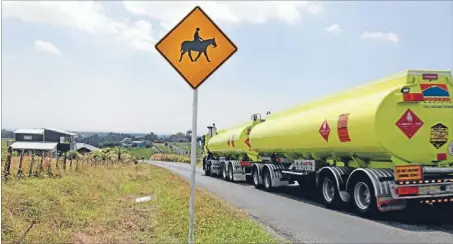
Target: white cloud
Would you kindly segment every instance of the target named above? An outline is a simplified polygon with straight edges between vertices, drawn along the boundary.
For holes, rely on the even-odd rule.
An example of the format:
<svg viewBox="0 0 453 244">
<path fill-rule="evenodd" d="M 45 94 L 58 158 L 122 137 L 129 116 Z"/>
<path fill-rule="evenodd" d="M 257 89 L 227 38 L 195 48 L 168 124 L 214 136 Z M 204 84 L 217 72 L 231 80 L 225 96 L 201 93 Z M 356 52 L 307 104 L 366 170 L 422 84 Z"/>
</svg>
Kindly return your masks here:
<svg viewBox="0 0 453 244">
<path fill-rule="evenodd" d="M 36 40 L 35 43 L 35 47 L 38 51 L 47 52 L 59 55 L 61 54 L 60 50 L 53 45 L 52 43 L 40 40 Z"/>
<path fill-rule="evenodd" d="M 361 34 L 360 39 L 365 40 L 372 40 L 390 43 L 395 43 L 395 44 L 399 42 L 399 38 L 398 35 L 392 32 L 385 33 L 381 32 L 370 32 L 366 31 Z"/>
<path fill-rule="evenodd" d="M 333 24 L 333 25 L 326 27 L 325 30 L 329 33 L 333 34 L 334 35 L 338 35 L 342 33 L 342 30 L 338 24 Z"/>
<path fill-rule="evenodd" d="M 219 22 L 238 25 L 243 23 L 260 24 L 274 20 L 283 22 L 289 24 L 297 24 L 305 13 L 312 14 L 318 14 L 322 9 L 322 4 L 317 1 L 277 1 L 273 2 L 269 1 L 263 2 L 241 1 L 227 2 L 217 1 L 173 1 L 169 2 L 157 1 L 123 1 L 125 8 L 130 12 L 137 15 L 145 15 L 160 21 L 163 28 L 169 29 L 175 25 L 191 10 L 197 5 L 204 9 L 214 21 Z"/>
<path fill-rule="evenodd" d="M 108 34 L 113 35 L 124 42 L 131 48 L 155 52 L 154 46 L 156 39 L 165 32 L 160 31 L 156 33 L 151 23 L 141 20 L 131 23 L 126 19 L 119 20 L 109 17 L 101 4 L 94 1 L 9 1 L 3 3 L 3 18 L 18 18 L 25 22 L 32 22 L 80 29 L 95 34 Z M 195 6 L 200 6 L 216 21 L 236 25 L 244 23 L 260 24 L 270 21 L 279 21 L 289 24 L 298 24 L 304 14 L 318 14 L 322 9 L 322 4 L 317 1 L 298 1 L 254 2 L 224 2 L 196 1 L 192 2 L 186 1 L 176 2 L 152 1 L 148 2 L 142 1 L 124 1 L 124 7 L 132 14 L 150 17 L 159 20 L 159 28 L 168 30 L 172 27 Z"/>
<path fill-rule="evenodd" d="M 143 50 L 154 50 L 153 46 L 155 41 L 151 35 L 152 28 L 151 24 L 145 21 L 141 20 L 134 23 L 130 23 L 126 20 L 117 20 L 110 18 L 106 15 L 102 5 L 92 1 L 9 1 L 3 3 L 3 8 L 2 12 L 4 18 L 18 18 L 25 22 L 31 22 L 55 25 L 80 29 L 94 34 L 101 33 L 114 35 L 126 43 L 131 47 Z"/>
</svg>

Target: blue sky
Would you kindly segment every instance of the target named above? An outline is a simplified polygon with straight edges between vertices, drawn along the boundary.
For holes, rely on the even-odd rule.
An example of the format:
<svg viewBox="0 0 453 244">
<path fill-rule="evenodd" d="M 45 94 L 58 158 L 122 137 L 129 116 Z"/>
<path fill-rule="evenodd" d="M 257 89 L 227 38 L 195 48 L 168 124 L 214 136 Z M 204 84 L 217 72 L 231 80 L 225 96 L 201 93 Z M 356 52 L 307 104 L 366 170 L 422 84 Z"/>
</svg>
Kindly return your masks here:
<svg viewBox="0 0 453 244">
<path fill-rule="evenodd" d="M 55 2 L 51 3 L 18 2 L 2 3 L 2 128 L 35 127 L 53 127 L 71 130 L 172 133 L 189 129 L 191 124 L 192 90 L 153 48 L 153 44 L 197 3 L 186 2 L 93 2 L 84 3 Z M 214 122 L 220 127 L 229 127 L 246 121 L 255 112 L 264 113 L 268 110 L 275 112 L 346 89 L 407 69 L 432 69 L 451 70 L 453 66 L 453 2 L 388 1 L 286 2 L 222 2 L 218 3 L 200 2 L 203 8 L 238 46 L 238 52 L 199 89 L 198 132 L 204 134 L 205 126 Z M 368 38 L 360 39 L 365 34 Z"/>
</svg>

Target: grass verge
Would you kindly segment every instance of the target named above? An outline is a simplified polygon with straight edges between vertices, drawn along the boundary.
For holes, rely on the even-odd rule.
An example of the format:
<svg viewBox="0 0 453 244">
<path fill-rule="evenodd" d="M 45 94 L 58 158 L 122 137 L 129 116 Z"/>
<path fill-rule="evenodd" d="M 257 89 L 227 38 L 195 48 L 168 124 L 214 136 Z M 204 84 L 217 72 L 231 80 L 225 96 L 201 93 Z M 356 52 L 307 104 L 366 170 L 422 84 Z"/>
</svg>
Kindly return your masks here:
<svg viewBox="0 0 453 244">
<path fill-rule="evenodd" d="M 187 243 L 189 184 L 182 179 L 159 167 L 139 164 L 137 165 L 115 165 L 84 169 L 79 174 L 53 179 L 27 179 L 2 183 L 2 242 L 17 242 L 33 220 L 36 222 L 25 238 L 23 242 L 49 243 L 62 242 L 85 243 L 109 243 L 113 242 L 130 243 Z M 195 239 L 197 243 L 261 243 L 278 242 L 256 223 L 249 219 L 246 214 L 201 189 L 197 189 L 196 198 Z M 134 198 L 152 194 L 153 200 L 135 204 Z"/>
</svg>

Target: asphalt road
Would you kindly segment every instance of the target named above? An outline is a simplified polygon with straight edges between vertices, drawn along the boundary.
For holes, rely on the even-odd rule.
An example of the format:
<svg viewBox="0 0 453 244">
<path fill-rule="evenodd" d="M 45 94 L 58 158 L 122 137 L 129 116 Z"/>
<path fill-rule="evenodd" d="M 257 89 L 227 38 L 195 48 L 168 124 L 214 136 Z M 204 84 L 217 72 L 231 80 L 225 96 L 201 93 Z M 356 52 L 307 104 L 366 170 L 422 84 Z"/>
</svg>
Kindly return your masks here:
<svg viewBox="0 0 453 244">
<path fill-rule="evenodd" d="M 196 177 L 197 186 L 201 187 L 224 199 L 237 207 L 245 210 L 252 217 L 274 232 L 291 242 L 304 243 L 453 243 L 453 214 L 429 209 L 422 209 L 425 214 L 420 214 L 419 209 L 415 209 L 401 213 L 395 213 L 385 214 L 378 219 L 372 220 L 359 217 L 354 214 L 352 210 L 347 209 L 341 210 L 332 210 L 326 209 L 317 202 L 316 197 L 305 194 L 301 188 L 297 186 L 284 187 L 276 192 L 270 193 L 257 189 L 246 183 L 236 183 L 226 182 L 220 179 L 205 176 L 201 168 L 197 168 Z M 148 161 L 150 163 L 167 169 L 190 180 L 190 165 L 186 164 Z"/>
</svg>

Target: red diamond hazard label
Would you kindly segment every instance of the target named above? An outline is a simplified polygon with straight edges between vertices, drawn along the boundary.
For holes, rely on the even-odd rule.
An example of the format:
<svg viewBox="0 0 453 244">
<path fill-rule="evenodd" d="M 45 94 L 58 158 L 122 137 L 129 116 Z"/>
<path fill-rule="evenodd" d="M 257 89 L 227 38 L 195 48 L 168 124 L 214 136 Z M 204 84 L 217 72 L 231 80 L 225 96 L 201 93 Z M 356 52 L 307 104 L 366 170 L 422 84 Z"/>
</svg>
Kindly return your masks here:
<svg viewBox="0 0 453 244">
<path fill-rule="evenodd" d="M 410 139 L 415 135 L 418 130 L 422 127 L 423 123 L 415 114 L 414 112 L 409 109 L 407 109 L 405 113 L 402 116 L 397 122 L 396 124 L 405 135 Z"/>
<path fill-rule="evenodd" d="M 330 130 L 329 126 L 327 122 L 327 120 L 325 120 L 322 124 L 319 131 L 322 137 L 323 137 L 327 142 L 329 137 L 330 131 Z"/>
</svg>

